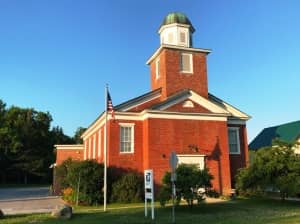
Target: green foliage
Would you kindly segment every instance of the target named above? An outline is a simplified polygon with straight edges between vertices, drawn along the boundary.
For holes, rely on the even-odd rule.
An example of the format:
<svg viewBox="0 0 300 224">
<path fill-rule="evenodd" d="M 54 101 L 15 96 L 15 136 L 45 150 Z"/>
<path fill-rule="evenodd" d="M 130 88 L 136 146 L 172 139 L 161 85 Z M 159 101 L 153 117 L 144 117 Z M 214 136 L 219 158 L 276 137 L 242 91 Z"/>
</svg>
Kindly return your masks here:
<svg viewBox="0 0 300 224">
<path fill-rule="evenodd" d="M 125 203 L 136 202 L 142 201 L 144 192 L 143 189 L 143 177 L 134 172 L 131 172 L 124 175 L 117 181 L 113 183 L 112 188 L 112 201 Z"/>
<path fill-rule="evenodd" d="M 43 112 L 37 111 L 32 108 L 22 108 L 14 106 L 7 108 L 4 102 L 0 100 L 0 183 L 25 183 L 25 184 L 31 180 L 39 180 L 45 182 L 49 182 L 51 175 L 51 171 L 49 167 L 55 160 L 53 152 L 54 144 L 69 142 L 69 137 L 64 135 L 61 128 L 57 127 L 50 130 L 52 119 L 51 115 L 47 112 Z M 60 140 L 60 136 L 64 136 L 64 140 Z"/>
<path fill-rule="evenodd" d="M 193 206 L 193 201 L 196 199 L 199 203 L 202 199 L 201 194 L 197 193 L 199 188 L 204 188 L 211 187 L 211 182 L 212 176 L 209 172 L 208 169 L 200 170 L 194 165 L 182 164 L 177 167 L 176 172 L 177 176 L 176 187 L 177 202 L 178 204 L 182 198 L 187 201 L 188 205 Z M 164 198 L 168 201 L 171 197 L 171 194 L 168 198 L 166 195 L 167 193 L 171 193 L 171 175 L 168 171 L 164 176 L 162 180 L 163 184 L 161 196 L 160 200 L 162 205 L 165 203 Z"/>
<path fill-rule="evenodd" d="M 74 194 L 71 198 L 68 190 L 68 199 L 71 203 L 75 203 L 78 192 L 77 190 L 79 185 L 79 196 L 78 198 L 80 203 L 92 205 L 93 204 L 100 204 L 103 200 L 103 191 L 102 193 L 103 185 L 103 177 L 104 173 L 103 164 L 100 164 L 95 161 L 91 160 L 80 161 L 73 161 L 69 159 L 69 160 L 64 161 L 61 165 L 56 168 L 56 180 L 61 183 L 61 188 L 65 190 L 66 189 L 71 188 Z"/>
<path fill-rule="evenodd" d="M 73 139 L 73 141 L 77 144 L 82 144 L 83 142 L 82 137 L 81 139 L 81 135 L 85 132 L 86 128 L 80 127 L 78 127 L 75 132 Z"/>
<path fill-rule="evenodd" d="M 257 151 L 254 156 L 252 164 L 248 167 L 240 170 L 237 176 L 236 183 L 236 187 L 239 193 L 250 195 L 255 194 L 262 194 L 268 190 L 279 190 L 282 200 L 289 195 L 294 195 L 299 192 L 300 186 L 300 157 L 295 154 L 294 151 L 296 144 L 291 144 L 280 141 L 273 141 L 273 145 L 270 147 L 263 148 Z"/>
</svg>

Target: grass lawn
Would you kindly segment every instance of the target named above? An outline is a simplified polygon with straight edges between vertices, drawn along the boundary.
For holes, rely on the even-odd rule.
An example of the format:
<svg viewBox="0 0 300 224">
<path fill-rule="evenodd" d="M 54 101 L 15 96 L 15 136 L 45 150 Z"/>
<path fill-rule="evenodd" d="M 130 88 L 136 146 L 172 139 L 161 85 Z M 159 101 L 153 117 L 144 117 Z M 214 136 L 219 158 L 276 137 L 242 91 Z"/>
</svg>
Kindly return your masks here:
<svg viewBox="0 0 300 224">
<path fill-rule="evenodd" d="M 283 202 L 275 200 L 251 199 L 239 199 L 232 201 L 227 201 L 216 203 L 202 204 L 191 209 L 184 205 L 180 206 L 176 208 L 176 224 L 182 224 L 202 223 L 209 224 L 300 224 L 300 202 L 291 202 L 289 201 Z M 137 223 L 145 224 L 152 223 L 150 219 L 144 219 L 144 208 L 136 208 L 116 209 L 112 209 L 105 213 L 100 210 L 88 210 L 84 208 L 76 208 L 74 216 L 71 220 L 60 220 L 51 218 L 49 214 L 34 215 L 14 216 L 8 217 L 0 221 L 1 224 L 27 224 L 31 223 L 52 224 L 61 224 L 65 223 L 80 224 L 94 224 L 99 223 L 104 224 L 108 223 L 115 224 L 123 224 L 127 223 L 133 224 Z M 154 223 L 159 223 L 163 224 L 167 223 L 171 223 L 171 207 L 162 208 L 157 205 L 156 212 L 156 219 Z"/>
</svg>

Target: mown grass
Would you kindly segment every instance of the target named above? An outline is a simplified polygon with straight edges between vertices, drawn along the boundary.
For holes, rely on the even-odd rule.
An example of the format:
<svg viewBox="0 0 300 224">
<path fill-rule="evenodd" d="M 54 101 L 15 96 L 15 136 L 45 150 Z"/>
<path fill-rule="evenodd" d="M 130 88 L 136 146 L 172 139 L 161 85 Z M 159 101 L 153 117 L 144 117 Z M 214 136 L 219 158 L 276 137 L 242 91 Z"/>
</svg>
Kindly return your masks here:
<svg viewBox="0 0 300 224">
<path fill-rule="evenodd" d="M 300 224 L 300 202 L 292 202 L 288 201 L 282 202 L 277 200 L 255 199 L 239 199 L 232 201 L 227 201 L 216 203 L 202 204 L 191 209 L 185 205 L 180 206 L 176 208 L 176 223 L 179 224 L 203 223 L 208 224 Z M 167 207 L 163 208 L 159 207 L 156 208 L 156 218 L 154 222 L 144 217 L 144 208 L 135 208 L 117 209 L 108 210 L 105 214 L 102 210 L 90 210 L 76 207 L 74 217 L 70 220 L 60 220 L 52 218 L 47 214 L 35 215 L 13 216 L 0 221 L 1 224 L 27 224 L 31 223 L 52 224 L 61 224 L 65 223 L 80 224 L 94 224 L 99 223 L 103 224 L 107 223 L 118 224 L 145 224 L 156 223 L 160 224 L 171 223 L 171 207 Z"/>
</svg>

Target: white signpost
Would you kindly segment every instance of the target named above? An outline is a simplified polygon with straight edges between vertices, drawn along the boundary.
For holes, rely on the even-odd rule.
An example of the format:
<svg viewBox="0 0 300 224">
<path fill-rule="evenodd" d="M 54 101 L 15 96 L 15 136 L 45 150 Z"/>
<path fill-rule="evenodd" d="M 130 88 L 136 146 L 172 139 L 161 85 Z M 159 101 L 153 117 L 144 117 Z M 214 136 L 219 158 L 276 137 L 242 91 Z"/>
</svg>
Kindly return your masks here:
<svg viewBox="0 0 300 224">
<path fill-rule="evenodd" d="M 172 172 L 171 173 L 172 191 L 172 223 L 175 223 L 175 206 L 176 190 L 175 181 L 177 180 L 176 169 L 178 162 L 178 158 L 175 152 L 172 152 L 170 156 L 170 160 L 169 161 L 171 168 Z"/>
<path fill-rule="evenodd" d="M 145 197 L 145 217 L 147 217 L 148 213 L 147 203 L 148 199 L 151 200 L 151 216 L 153 221 L 154 219 L 154 192 L 153 175 L 153 170 L 145 170 L 144 173 Z"/>
</svg>

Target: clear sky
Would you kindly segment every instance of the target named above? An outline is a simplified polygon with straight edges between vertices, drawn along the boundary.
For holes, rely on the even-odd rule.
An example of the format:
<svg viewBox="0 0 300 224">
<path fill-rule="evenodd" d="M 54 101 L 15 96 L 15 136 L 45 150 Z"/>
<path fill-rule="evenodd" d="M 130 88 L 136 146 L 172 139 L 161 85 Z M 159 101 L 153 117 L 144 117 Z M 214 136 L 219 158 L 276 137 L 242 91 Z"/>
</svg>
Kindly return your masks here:
<svg viewBox="0 0 300 224">
<path fill-rule="evenodd" d="M 196 30 L 194 34 L 194 47 L 213 49 L 208 58 L 208 75 L 210 92 L 252 116 L 248 124 L 248 137 L 251 141 L 262 128 L 300 119 L 299 87 L 300 63 L 300 1 L 296 0 L 155 0 L 148 1 L 134 0 L 0 0 L 0 98 L 10 106 L 32 107 L 41 111 L 49 111 L 53 118 L 53 125 L 60 125 L 68 135 L 73 135 L 78 126 L 88 127 L 104 109 L 104 97 L 105 83 L 109 84 L 114 105 L 150 91 L 149 69 L 145 62 L 159 46 L 159 38 L 157 31 L 163 19 L 169 12 L 180 11 L 188 16 Z"/>
</svg>

